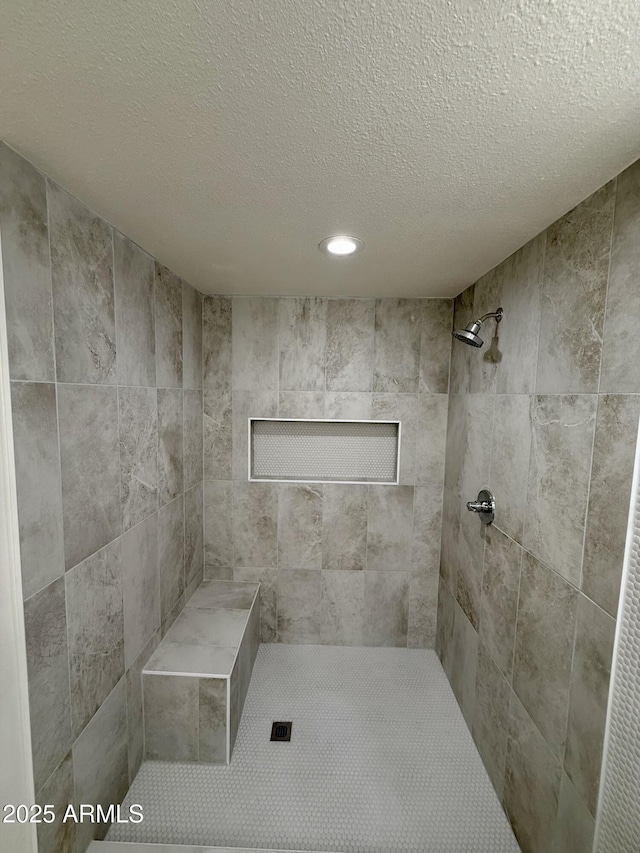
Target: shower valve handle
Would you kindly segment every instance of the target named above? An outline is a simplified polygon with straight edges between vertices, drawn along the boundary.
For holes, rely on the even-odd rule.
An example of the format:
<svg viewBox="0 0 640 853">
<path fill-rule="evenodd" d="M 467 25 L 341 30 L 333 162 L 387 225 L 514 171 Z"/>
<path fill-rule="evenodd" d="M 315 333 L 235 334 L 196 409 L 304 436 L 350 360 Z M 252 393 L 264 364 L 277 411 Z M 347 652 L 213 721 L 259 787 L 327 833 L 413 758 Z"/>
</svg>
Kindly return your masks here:
<svg viewBox="0 0 640 853">
<path fill-rule="evenodd" d="M 492 506 L 489 501 L 468 501 L 467 504 L 467 510 L 474 512 L 479 513 L 492 512 Z"/>
<path fill-rule="evenodd" d="M 496 506 L 495 499 L 490 490 L 485 488 L 480 491 L 476 500 L 467 502 L 466 506 L 468 510 L 479 514 L 482 522 L 487 525 L 492 523 L 494 519 Z"/>
</svg>

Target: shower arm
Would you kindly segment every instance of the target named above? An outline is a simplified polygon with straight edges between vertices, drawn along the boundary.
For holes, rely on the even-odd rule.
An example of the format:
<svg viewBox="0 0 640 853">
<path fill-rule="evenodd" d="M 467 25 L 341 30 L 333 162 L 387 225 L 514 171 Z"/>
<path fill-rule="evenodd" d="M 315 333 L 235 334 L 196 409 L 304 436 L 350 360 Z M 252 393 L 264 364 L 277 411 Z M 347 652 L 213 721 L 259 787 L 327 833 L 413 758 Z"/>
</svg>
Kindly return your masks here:
<svg viewBox="0 0 640 853">
<path fill-rule="evenodd" d="M 482 324 L 486 320 L 495 316 L 497 324 L 501 321 L 504 313 L 502 308 L 498 308 L 495 312 L 489 312 L 479 318 L 476 322 Z"/>
</svg>

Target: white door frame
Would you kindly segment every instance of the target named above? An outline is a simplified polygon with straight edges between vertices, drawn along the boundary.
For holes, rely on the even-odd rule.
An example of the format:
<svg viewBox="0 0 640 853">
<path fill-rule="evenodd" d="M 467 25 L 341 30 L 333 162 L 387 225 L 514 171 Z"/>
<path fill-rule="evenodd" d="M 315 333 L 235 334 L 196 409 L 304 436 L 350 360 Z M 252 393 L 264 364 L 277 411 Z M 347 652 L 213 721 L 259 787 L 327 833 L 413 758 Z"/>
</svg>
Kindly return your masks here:
<svg viewBox="0 0 640 853">
<path fill-rule="evenodd" d="M 20 853 L 37 853 L 36 826 L 27 824 L 2 824 L 5 804 L 34 804 L 34 792 L 29 715 L 28 691 L 17 506 L 7 338 L 1 244 L 0 245 L 0 702 L 0 849 Z"/>
</svg>

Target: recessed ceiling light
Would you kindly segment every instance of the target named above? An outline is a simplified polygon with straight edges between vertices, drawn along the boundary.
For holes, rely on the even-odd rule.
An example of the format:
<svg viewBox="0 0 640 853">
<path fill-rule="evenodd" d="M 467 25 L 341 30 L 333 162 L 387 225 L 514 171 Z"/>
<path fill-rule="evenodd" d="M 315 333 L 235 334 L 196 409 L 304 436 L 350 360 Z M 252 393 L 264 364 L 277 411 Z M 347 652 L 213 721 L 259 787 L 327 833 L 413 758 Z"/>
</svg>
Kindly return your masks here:
<svg viewBox="0 0 640 853">
<path fill-rule="evenodd" d="M 319 248 L 326 253 L 336 256 L 349 256 L 361 249 L 365 245 L 362 241 L 354 237 L 345 235 L 339 235 L 324 239 L 319 245 Z"/>
</svg>

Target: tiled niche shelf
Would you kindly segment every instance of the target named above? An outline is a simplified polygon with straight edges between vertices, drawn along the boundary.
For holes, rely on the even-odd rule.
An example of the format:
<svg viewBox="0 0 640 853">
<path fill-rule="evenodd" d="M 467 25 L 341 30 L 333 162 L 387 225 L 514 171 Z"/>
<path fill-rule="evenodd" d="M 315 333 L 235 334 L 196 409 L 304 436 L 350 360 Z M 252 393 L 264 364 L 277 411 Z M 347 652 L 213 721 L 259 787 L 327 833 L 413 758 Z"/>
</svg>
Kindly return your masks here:
<svg viewBox="0 0 640 853">
<path fill-rule="evenodd" d="M 249 481 L 311 482 L 398 485 L 399 476 L 401 421 L 330 420 L 249 418 Z"/>
</svg>

